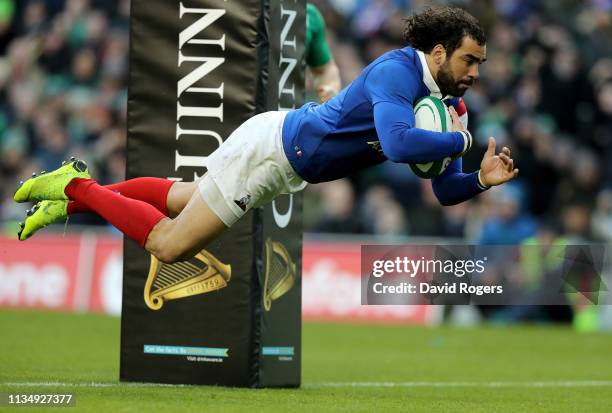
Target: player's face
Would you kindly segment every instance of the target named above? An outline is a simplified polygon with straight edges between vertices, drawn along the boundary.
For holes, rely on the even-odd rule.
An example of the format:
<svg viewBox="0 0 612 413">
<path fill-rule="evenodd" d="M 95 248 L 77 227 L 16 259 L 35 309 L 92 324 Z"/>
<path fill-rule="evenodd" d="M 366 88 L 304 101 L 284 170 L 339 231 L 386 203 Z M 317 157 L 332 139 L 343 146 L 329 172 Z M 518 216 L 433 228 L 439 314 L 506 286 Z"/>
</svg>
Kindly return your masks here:
<svg viewBox="0 0 612 413">
<path fill-rule="evenodd" d="M 463 96 L 466 91 L 472 86 L 479 76 L 479 65 L 483 63 L 486 59 L 486 45 L 479 45 L 475 40 L 468 36 L 465 36 L 460 47 L 455 50 L 451 55 L 446 57 L 445 61 L 441 65 L 438 72 L 437 82 L 441 89 L 442 93 L 458 97 Z"/>
</svg>

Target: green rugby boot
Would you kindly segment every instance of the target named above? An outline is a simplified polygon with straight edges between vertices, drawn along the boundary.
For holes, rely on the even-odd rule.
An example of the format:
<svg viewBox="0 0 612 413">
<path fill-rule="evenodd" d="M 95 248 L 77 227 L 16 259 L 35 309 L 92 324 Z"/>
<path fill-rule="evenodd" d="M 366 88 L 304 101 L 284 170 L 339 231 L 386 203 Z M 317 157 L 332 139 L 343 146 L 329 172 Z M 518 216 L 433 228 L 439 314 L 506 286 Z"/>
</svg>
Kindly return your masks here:
<svg viewBox="0 0 612 413">
<path fill-rule="evenodd" d="M 77 178 L 91 179 L 86 163 L 73 157 L 69 162 L 63 162 L 61 167 L 47 174 L 44 170 L 39 177 L 34 173 L 31 178 L 26 181 L 21 183 L 21 185 L 14 194 L 14 201 L 21 202 L 49 200 L 67 200 L 68 198 L 64 192 L 65 187 L 69 184 L 72 179 Z"/>
<path fill-rule="evenodd" d="M 31 209 L 27 210 L 25 219 L 23 223 L 20 223 L 18 235 L 18 240 L 23 241 L 31 237 L 37 231 L 49 225 L 67 218 L 68 217 L 67 210 L 68 200 L 51 201 L 45 200 L 34 205 Z"/>
</svg>

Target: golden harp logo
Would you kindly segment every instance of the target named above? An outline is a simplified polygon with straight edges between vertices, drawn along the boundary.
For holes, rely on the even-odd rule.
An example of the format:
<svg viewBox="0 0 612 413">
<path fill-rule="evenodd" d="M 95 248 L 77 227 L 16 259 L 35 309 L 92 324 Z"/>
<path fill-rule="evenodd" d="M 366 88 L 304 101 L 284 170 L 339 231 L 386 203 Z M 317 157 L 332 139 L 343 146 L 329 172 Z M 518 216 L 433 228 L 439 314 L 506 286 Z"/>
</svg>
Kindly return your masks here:
<svg viewBox="0 0 612 413">
<path fill-rule="evenodd" d="M 144 291 L 144 299 L 147 306 L 153 310 L 159 310 L 166 300 L 178 299 L 217 290 L 226 287 L 231 277 L 231 266 L 223 263 L 206 250 L 203 250 L 194 257 L 186 261 L 169 264 L 162 263 L 155 257 L 151 255 L 150 267 Z"/>
<path fill-rule="evenodd" d="M 295 283 L 296 275 L 296 266 L 284 245 L 279 242 L 275 242 L 268 238 L 265 244 L 265 272 L 263 298 L 264 307 L 266 311 L 270 311 L 272 302 L 288 292 L 292 288 Z"/>
</svg>

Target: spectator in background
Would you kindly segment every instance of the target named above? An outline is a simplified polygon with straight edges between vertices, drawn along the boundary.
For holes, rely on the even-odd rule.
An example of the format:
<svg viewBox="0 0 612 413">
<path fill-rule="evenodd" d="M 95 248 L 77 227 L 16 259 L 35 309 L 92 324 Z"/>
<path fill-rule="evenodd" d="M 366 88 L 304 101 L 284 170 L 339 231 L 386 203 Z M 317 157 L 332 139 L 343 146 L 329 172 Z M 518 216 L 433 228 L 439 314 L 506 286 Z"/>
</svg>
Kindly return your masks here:
<svg viewBox="0 0 612 413">
<path fill-rule="evenodd" d="M 591 221 L 591 231 L 597 239 L 608 243 L 612 242 L 612 189 L 608 188 L 601 191 L 598 195 L 596 201 L 596 207 L 593 213 Z"/>
<path fill-rule="evenodd" d="M 598 92 L 597 97 L 598 106 L 599 110 L 594 128 L 594 139 L 596 148 L 603 154 L 606 160 L 612 159 L 612 58 L 606 63 L 609 78 L 604 77 L 604 80 L 599 80 L 595 77 L 594 81 L 597 85 Z M 603 162 L 603 168 L 604 182 L 608 183 L 612 182 L 612 162 Z"/>
<path fill-rule="evenodd" d="M 320 202 L 321 207 L 320 218 L 316 228 L 316 232 L 335 233 L 357 233 L 361 232 L 360 224 L 358 217 L 354 214 L 355 202 L 355 194 L 351 182 L 347 179 L 340 179 L 335 181 L 323 183 L 316 186 L 321 195 Z"/>
<path fill-rule="evenodd" d="M 368 189 L 364 196 L 360 218 L 364 232 L 379 235 L 401 235 L 409 232 L 409 226 L 402 208 L 395 198 L 392 192 L 387 186 L 381 185 L 374 185 Z"/>
<path fill-rule="evenodd" d="M 591 209 L 589 205 L 582 203 L 574 203 L 564 207 L 561 213 L 562 231 L 566 238 L 570 244 L 585 244 L 594 240 L 590 231 L 591 215 Z"/>
<path fill-rule="evenodd" d="M 495 188 L 487 194 L 491 205 L 491 215 L 484 220 L 480 236 L 478 238 L 478 243 L 489 245 L 493 244 L 510 245 L 517 245 L 526 239 L 534 235 L 537 230 L 537 223 L 533 217 L 528 213 L 524 212 L 522 205 L 523 194 L 518 185 L 507 185 L 503 188 Z"/>
</svg>

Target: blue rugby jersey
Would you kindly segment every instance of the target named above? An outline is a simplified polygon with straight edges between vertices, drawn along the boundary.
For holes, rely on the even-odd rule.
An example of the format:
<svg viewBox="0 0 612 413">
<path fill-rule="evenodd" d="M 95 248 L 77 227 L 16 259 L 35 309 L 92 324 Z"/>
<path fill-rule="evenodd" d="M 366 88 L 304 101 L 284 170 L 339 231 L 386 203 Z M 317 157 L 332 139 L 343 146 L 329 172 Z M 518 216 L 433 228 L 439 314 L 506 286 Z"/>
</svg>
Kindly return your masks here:
<svg viewBox="0 0 612 413">
<path fill-rule="evenodd" d="M 441 133 L 415 128 L 414 103 L 422 97 L 430 95 L 442 98 L 440 91 L 427 67 L 423 53 L 407 47 L 385 53 L 365 68 L 357 78 L 336 96 L 325 104 L 308 103 L 298 109 L 288 113 L 283 124 L 283 144 L 288 160 L 298 175 L 308 182 L 314 183 L 338 179 L 365 168 L 388 160 L 405 163 L 414 162 L 423 163 L 437 160 L 463 152 L 465 145 L 464 135 L 458 131 Z M 442 204 L 456 203 L 469 198 L 482 190 L 477 183 L 477 174 L 462 174 L 459 158 L 451 164 L 450 171 L 433 180 L 434 187 L 444 187 L 453 192 L 435 191 Z M 442 185 L 449 182 L 453 185 Z"/>
</svg>

